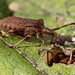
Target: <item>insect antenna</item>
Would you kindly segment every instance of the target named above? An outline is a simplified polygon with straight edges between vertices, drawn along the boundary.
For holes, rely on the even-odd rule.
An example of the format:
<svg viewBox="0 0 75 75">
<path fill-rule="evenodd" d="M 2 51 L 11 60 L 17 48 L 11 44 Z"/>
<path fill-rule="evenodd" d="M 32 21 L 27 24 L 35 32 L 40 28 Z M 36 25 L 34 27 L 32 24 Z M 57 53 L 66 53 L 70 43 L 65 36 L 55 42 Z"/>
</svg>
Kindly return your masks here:
<svg viewBox="0 0 75 75">
<path fill-rule="evenodd" d="M 57 30 L 70 25 L 75 25 L 75 23 L 72 23 L 64 25 L 63 26 L 52 29 L 51 28 L 52 31 Z"/>
</svg>

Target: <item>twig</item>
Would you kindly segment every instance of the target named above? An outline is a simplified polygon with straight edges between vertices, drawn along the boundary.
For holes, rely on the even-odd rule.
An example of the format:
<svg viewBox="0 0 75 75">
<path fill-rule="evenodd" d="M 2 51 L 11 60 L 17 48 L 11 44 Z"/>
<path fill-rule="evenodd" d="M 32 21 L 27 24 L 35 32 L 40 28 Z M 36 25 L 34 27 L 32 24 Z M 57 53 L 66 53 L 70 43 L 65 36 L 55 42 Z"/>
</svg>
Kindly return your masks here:
<svg viewBox="0 0 75 75">
<path fill-rule="evenodd" d="M 47 75 L 44 71 L 39 68 L 36 63 L 31 60 L 26 56 L 28 55 L 23 54 L 21 51 L 16 48 L 14 48 L 15 50 L 25 58 L 37 69 L 44 75 Z M 2 38 L 3 39 L 0 38 L 2 40 L 7 44 L 10 46 L 12 45 L 6 41 L 6 40 Z"/>
</svg>

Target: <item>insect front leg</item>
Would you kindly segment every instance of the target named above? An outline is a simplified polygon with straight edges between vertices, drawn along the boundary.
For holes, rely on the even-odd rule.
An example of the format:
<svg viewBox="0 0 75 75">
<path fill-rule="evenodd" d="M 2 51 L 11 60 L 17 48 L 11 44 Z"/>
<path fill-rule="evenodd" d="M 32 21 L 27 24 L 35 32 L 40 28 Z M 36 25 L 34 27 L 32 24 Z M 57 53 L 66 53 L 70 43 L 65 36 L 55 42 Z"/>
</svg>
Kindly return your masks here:
<svg viewBox="0 0 75 75">
<path fill-rule="evenodd" d="M 2 33 L 0 29 L 0 36 L 2 36 Z"/>
<path fill-rule="evenodd" d="M 59 42 L 59 37 L 57 33 L 55 32 L 52 33 L 56 34 L 57 38 L 57 45 Z"/>
<path fill-rule="evenodd" d="M 38 50 L 38 55 L 40 50 L 41 49 L 45 42 L 39 35 L 40 34 L 37 34 L 37 38 L 42 42 L 42 44 Z"/>
<path fill-rule="evenodd" d="M 52 44 L 53 42 L 54 34 L 52 34 L 52 38 L 50 43 Z"/>
<path fill-rule="evenodd" d="M 29 37 L 25 37 L 13 46 L 10 46 L 10 48 L 12 48 L 16 46 L 23 41 L 28 39 L 32 37 L 31 34 Z"/>
</svg>

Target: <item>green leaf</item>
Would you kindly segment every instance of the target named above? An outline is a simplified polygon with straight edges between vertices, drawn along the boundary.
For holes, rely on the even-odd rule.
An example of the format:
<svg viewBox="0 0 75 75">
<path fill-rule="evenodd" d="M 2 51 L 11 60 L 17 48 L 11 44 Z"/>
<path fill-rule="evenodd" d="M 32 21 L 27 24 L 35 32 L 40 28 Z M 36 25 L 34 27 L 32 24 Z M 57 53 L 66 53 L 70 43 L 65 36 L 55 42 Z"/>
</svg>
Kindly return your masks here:
<svg viewBox="0 0 75 75">
<path fill-rule="evenodd" d="M 0 75 L 14 75 L 12 74 L 17 75 L 38 75 L 36 74 L 41 75 L 43 74 L 39 72 L 30 62 L 21 55 L 16 51 L 13 49 L 9 48 L 9 46 L 5 44 L 1 39 L 0 42 Z"/>
</svg>

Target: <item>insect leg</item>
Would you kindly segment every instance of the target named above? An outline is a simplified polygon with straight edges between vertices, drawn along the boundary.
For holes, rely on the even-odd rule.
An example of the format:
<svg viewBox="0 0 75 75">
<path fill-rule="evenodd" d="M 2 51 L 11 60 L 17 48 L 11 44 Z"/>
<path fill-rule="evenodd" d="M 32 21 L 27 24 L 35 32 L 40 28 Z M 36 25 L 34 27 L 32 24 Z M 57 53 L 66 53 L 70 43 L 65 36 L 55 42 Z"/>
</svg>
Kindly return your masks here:
<svg viewBox="0 0 75 75">
<path fill-rule="evenodd" d="M 42 40 L 42 44 L 38 50 L 38 55 L 40 50 L 41 49 L 45 42 L 39 35 L 38 33 L 37 36 L 37 37 L 41 42 Z"/>
<path fill-rule="evenodd" d="M 55 32 L 52 33 L 56 34 L 57 38 L 57 43 L 59 43 L 59 37 L 57 33 Z"/>
<path fill-rule="evenodd" d="M 13 31 L 15 30 L 11 30 L 2 35 L 1 33 L 0 36 L 4 36 L 8 34 L 9 33 L 15 32 Z"/>
<path fill-rule="evenodd" d="M 11 48 L 16 46 L 23 41 L 28 39 L 32 37 L 30 35 L 29 37 L 25 37 L 13 46 L 10 46 Z"/>
<path fill-rule="evenodd" d="M 52 38 L 50 43 L 52 44 L 53 42 L 54 34 L 52 34 Z"/>
</svg>

